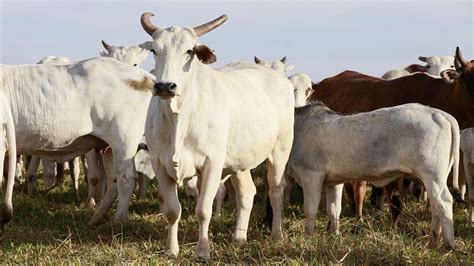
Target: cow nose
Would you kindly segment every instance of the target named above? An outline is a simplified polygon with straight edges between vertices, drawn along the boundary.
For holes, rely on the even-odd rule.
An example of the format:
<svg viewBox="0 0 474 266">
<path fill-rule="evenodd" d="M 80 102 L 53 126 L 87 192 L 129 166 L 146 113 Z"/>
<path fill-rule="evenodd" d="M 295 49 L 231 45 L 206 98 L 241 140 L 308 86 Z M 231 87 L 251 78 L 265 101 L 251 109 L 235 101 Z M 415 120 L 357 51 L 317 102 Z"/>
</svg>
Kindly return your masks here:
<svg viewBox="0 0 474 266">
<path fill-rule="evenodd" d="M 177 87 L 176 83 L 164 82 L 157 82 L 159 83 L 155 83 L 154 87 L 155 91 L 158 96 L 174 96 L 175 91 Z"/>
</svg>

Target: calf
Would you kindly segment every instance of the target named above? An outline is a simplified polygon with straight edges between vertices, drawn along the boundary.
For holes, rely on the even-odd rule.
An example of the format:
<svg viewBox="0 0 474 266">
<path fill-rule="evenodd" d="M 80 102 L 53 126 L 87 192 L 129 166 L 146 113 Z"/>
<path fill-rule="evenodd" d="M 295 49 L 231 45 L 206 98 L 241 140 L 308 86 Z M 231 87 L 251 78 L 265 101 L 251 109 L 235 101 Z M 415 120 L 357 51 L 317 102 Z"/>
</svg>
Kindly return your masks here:
<svg viewBox="0 0 474 266">
<path fill-rule="evenodd" d="M 452 198 L 446 183 L 451 168 L 453 168 L 453 178 L 458 179 L 459 147 L 459 126 L 452 116 L 440 110 L 417 104 L 408 104 L 369 112 L 350 115 L 342 115 L 331 110 L 321 103 L 317 102 L 295 110 L 294 142 L 285 173 L 296 180 L 303 187 L 307 234 L 313 233 L 321 192 L 324 186 L 326 197 L 326 206 L 330 222 L 329 233 L 339 234 L 339 217 L 341 209 L 342 190 L 344 182 L 365 180 L 379 187 L 388 184 L 401 177 L 408 176 L 421 180 L 426 187 L 432 210 L 432 221 L 430 237 L 431 244 L 435 244 L 442 231 L 445 245 L 454 248 Z"/>
</svg>

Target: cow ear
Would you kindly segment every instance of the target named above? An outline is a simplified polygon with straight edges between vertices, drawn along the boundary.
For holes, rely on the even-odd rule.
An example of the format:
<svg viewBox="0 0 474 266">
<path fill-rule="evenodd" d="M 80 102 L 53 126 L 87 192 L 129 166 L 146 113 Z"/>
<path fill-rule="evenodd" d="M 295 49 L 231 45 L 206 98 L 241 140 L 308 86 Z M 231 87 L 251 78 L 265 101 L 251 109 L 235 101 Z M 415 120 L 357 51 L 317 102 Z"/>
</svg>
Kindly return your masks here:
<svg viewBox="0 0 474 266">
<path fill-rule="evenodd" d="M 147 50 L 151 50 L 152 48 L 152 41 L 149 41 L 145 42 L 141 44 L 137 45 L 143 49 Z"/>
<path fill-rule="evenodd" d="M 460 75 L 457 71 L 452 69 L 448 69 L 441 72 L 440 75 L 444 81 L 445 81 L 448 83 L 452 83 L 458 80 L 460 76 Z"/>
<path fill-rule="evenodd" d="M 418 59 L 423 62 L 427 62 L 427 57 L 421 56 L 419 56 Z"/>
<path fill-rule="evenodd" d="M 205 45 L 196 45 L 193 50 L 199 60 L 204 64 L 211 64 L 215 62 L 216 62 L 217 59 L 212 49 Z"/>
<path fill-rule="evenodd" d="M 285 66 L 285 72 L 288 72 L 294 69 L 295 65 L 287 65 L 289 66 Z"/>
</svg>

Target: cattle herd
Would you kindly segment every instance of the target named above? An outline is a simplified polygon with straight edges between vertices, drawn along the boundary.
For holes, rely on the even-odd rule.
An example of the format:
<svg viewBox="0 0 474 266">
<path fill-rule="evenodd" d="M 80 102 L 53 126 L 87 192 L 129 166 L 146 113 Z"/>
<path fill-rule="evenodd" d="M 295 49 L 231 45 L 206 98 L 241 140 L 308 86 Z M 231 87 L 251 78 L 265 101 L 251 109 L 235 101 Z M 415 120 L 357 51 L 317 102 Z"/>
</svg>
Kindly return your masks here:
<svg viewBox="0 0 474 266">
<path fill-rule="evenodd" d="M 54 187 L 63 168 L 62 162 L 69 161 L 77 197 L 80 158 L 87 164 L 88 203 L 91 207 L 100 202 L 91 220 L 92 225 L 103 222 L 114 201 L 118 198 L 114 221 L 126 222 L 138 172 L 139 196 L 144 198 L 147 180 L 156 178 L 159 185 L 160 209 L 169 224 L 165 252 L 175 257 L 179 254 L 178 231 L 181 209 L 177 188 L 185 184 L 187 194 L 197 200 L 195 211 L 199 224 L 199 238 L 196 249 L 196 257 L 210 259 L 209 226 L 213 210 L 218 214 L 226 191 L 236 199 L 237 219 L 232 241 L 238 246 L 246 242 L 250 214 L 256 189 L 250 171 L 262 162 L 266 163 L 272 239 L 282 239 L 282 219 L 283 199 L 287 197 L 294 181 L 303 189 L 306 233 L 313 234 L 320 200 L 324 197 L 329 220 L 329 233 L 338 234 L 344 183 L 354 200 L 356 215 L 360 219 L 366 182 L 385 190 L 394 223 L 403 205 L 393 190 L 405 188 L 397 185 L 407 178 L 420 185 L 429 201 L 432 218 L 429 237 L 431 245 L 436 246 L 440 238 L 448 248 L 455 248 L 453 222 L 453 198 L 462 203 L 468 190 L 470 223 L 474 223 L 474 181 L 470 173 L 474 171 L 474 127 L 474 61 L 465 60 L 458 47 L 454 56 L 419 57 L 426 65 L 412 64 L 403 69 L 390 70 L 381 79 L 348 70 L 314 84 L 308 75 L 296 74 L 288 78 L 284 75 L 295 66 L 286 64 L 286 58 L 270 63 L 255 57 L 253 62 L 238 62 L 216 69 L 207 66 L 218 60 L 213 49 L 199 42 L 198 38 L 218 27 L 228 19 L 225 15 L 207 23 L 191 28 L 174 26 L 167 28 L 156 27 L 151 21 L 152 13 L 147 12 L 141 15 L 141 26 L 152 39 L 135 47 L 118 47 L 102 42 L 105 49 L 99 57 L 72 63 L 68 58 L 49 56 L 32 65 L 0 65 L 0 90 L 2 134 L 3 140 L 0 153 L 2 162 L 8 149 L 8 170 L 2 224 L 9 222 L 13 215 L 12 194 L 21 159 L 16 154 L 28 155 L 26 175 L 27 194 L 34 193 L 37 167 L 43 159 L 46 188 Z M 150 53 L 154 54 L 155 68 L 149 72 L 137 67 Z M 448 188 L 448 177 L 452 173 L 452 189 Z M 464 167 L 465 175 L 460 175 L 459 167 Z"/>
</svg>

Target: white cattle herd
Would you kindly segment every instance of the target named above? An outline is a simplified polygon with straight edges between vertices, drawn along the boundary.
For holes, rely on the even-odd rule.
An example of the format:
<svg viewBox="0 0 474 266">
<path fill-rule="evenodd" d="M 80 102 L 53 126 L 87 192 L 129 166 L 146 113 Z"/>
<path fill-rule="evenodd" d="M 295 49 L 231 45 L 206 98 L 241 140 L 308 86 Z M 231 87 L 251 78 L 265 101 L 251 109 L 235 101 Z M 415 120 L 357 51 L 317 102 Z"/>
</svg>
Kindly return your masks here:
<svg viewBox="0 0 474 266">
<path fill-rule="evenodd" d="M 270 63 L 255 57 L 253 62 L 238 62 L 216 69 L 209 67 L 218 59 L 213 49 L 199 42 L 199 38 L 223 24 L 228 19 L 225 15 L 196 27 L 157 27 L 151 22 L 152 12 L 141 15 L 141 25 L 152 39 L 134 47 L 113 46 L 101 41 L 104 49 L 99 57 L 73 62 L 64 57 L 49 56 L 32 65 L 0 65 L 0 89 L 2 136 L 0 156 L 2 168 L 5 154 L 8 148 L 8 174 L 2 220 L 4 226 L 13 215 L 12 197 L 17 154 L 33 156 L 27 174 L 27 181 L 31 194 L 39 158 L 59 163 L 70 161 L 78 200 L 79 157 L 84 155 L 87 162 L 88 202 L 92 207 L 99 202 L 90 224 L 100 223 L 117 197 L 118 203 L 114 221 L 126 222 L 137 171 L 140 187 L 139 198 L 144 198 L 147 181 L 156 177 L 159 184 L 160 208 L 169 224 L 165 252 L 175 257 L 179 254 L 178 231 L 181 209 L 177 188 L 186 184 L 188 194 L 197 200 L 195 211 L 199 224 L 199 238 L 196 249 L 197 258 L 210 259 L 209 227 L 215 198 L 216 213 L 220 212 L 225 190 L 224 182 L 229 179 L 235 194 L 237 220 L 232 241 L 238 245 L 246 243 L 250 214 L 256 189 L 249 171 L 266 161 L 269 200 L 273 211 L 272 238 L 282 239 L 282 201 L 284 186 L 292 178 L 303 188 L 307 233 L 313 234 L 320 199 L 324 190 L 330 223 L 329 233 L 338 234 L 342 195 L 342 184 L 351 181 L 365 180 L 379 187 L 406 176 L 421 181 L 426 188 L 432 215 L 430 243 L 435 246 L 440 236 L 448 247 L 454 248 L 453 199 L 447 186 L 447 178 L 452 169 L 455 190 L 457 186 L 460 149 L 464 152 L 464 163 L 471 205 L 470 220 L 474 224 L 474 185 L 470 173 L 474 171 L 474 132 L 467 128 L 461 135 L 457 121 L 449 113 L 418 104 L 406 104 L 363 113 L 344 115 L 334 112 L 320 102 L 309 102 L 313 84 L 306 74 L 284 75 L 295 67 L 286 63 L 286 58 Z M 450 56 L 419 57 L 426 65 L 411 65 L 407 68 L 389 71 L 384 76 L 385 80 L 411 75 L 414 69 L 438 77 L 444 69 L 457 69 L 455 57 Z M 54 186 L 56 164 L 49 165 L 43 162 L 48 187 Z M 152 51 L 156 66 L 150 73 L 138 67 Z"/>
</svg>

